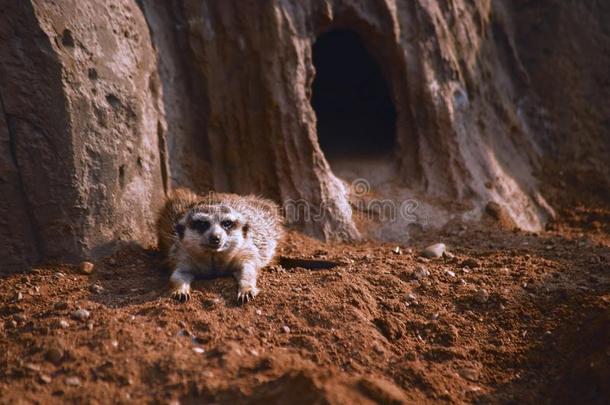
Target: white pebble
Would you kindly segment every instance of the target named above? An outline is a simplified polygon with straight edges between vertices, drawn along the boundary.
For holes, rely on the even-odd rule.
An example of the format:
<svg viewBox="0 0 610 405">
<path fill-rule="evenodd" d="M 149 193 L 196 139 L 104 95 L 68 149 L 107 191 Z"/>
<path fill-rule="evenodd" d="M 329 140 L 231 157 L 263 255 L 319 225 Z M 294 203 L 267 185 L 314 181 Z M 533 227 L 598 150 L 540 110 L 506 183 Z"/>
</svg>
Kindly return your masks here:
<svg viewBox="0 0 610 405">
<path fill-rule="evenodd" d="M 455 277 L 456 276 L 455 272 L 454 272 L 450 270 L 445 270 L 445 274 L 451 277 Z"/>
<path fill-rule="evenodd" d="M 193 350 L 195 353 L 202 354 L 206 351 L 203 348 L 199 347 L 193 347 Z"/>
<path fill-rule="evenodd" d="M 443 243 L 436 243 L 425 248 L 422 252 L 422 256 L 423 256 L 427 258 L 441 258 L 446 249 L 446 245 Z"/>
<path fill-rule="evenodd" d="M 89 318 L 90 317 L 90 313 L 88 310 L 84 309 L 78 309 L 72 314 L 73 318 L 80 320 L 85 320 Z"/>
<path fill-rule="evenodd" d="M 414 276 L 418 279 L 422 279 L 426 277 L 430 276 L 430 271 L 423 266 L 422 265 L 418 265 L 415 269 L 414 272 Z"/>
<path fill-rule="evenodd" d="M 289 334 L 291 331 L 291 329 L 286 325 L 285 324 L 282 328 L 283 332 L 287 334 Z"/>
<path fill-rule="evenodd" d="M 81 380 L 77 377 L 67 377 L 66 379 L 66 383 L 67 385 L 76 386 L 80 386 L 81 384 Z"/>
</svg>

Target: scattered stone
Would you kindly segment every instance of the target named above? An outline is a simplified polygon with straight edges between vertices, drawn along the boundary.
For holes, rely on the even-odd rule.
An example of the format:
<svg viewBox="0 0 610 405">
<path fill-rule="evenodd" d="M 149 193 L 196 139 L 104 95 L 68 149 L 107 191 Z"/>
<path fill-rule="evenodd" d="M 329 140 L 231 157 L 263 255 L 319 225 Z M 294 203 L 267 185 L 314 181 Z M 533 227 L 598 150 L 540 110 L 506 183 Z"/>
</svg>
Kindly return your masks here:
<svg viewBox="0 0 610 405">
<path fill-rule="evenodd" d="M 463 267 L 476 268 L 480 266 L 480 264 L 476 259 L 472 258 L 468 258 L 461 262 L 461 266 Z"/>
<path fill-rule="evenodd" d="M 256 314 L 260 316 L 261 314 L 262 316 L 262 310 L 258 309 L 255 311 Z"/>
<path fill-rule="evenodd" d="M 99 294 L 103 292 L 104 290 L 105 289 L 101 286 L 97 284 L 94 284 L 90 286 L 90 290 L 92 293 Z"/>
<path fill-rule="evenodd" d="M 382 346 L 378 344 L 376 344 L 373 346 L 373 350 L 379 354 L 383 354 L 384 352 L 384 350 Z"/>
<path fill-rule="evenodd" d="M 88 330 L 93 330 L 94 326 L 94 325 L 93 321 L 88 321 L 86 325 Z"/>
<path fill-rule="evenodd" d="M 462 368 L 459 372 L 462 377 L 468 380 L 473 381 L 477 381 L 479 378 L 478 372 L 475 369 L 466 367 Z"/>
<path fill-rule="evenodd" d="M 45 374 L 41 374 L 39 377 L 40 381 L 45 384 L 47 384 L 51 383 L 52 379 L 51 377 Z"/>
<path fill-rule="evenodd" d="M 446 250 L 446 245 L 443 243 L 436 243 L 425 248 L 422 252 L 422 256 L 426 258 L 440 258 Z"/>
<path fill-rule="evenodd" d="M 417 265 L 414 271 L 414 276 L 419 280 L 420 280 L 429 276 L 430 276 L 430 271 L 423 266 L 421 265 Z"/>
<path fill-rule="evenodd" d="M 88 275 L 94 272 L 94 264 L 88 261 L 82 261 L 84 262 L 80 263 L 79 269 L 82 274 L 84 274 Z"/>
<path fill-rule="evenodd" d="M 408 293 L 406 297 L 408 301 L 413 302 L 417 302 L 417 297 L 412 293 Z"/>
<path fill-rule="evenodd" d="M 13 316 L 13 319 L 18 322 L 24 322 L 28 319 L 27 318 L 23 313 L 18 313 Z"/>
<path fill-rule="evenodd" d="M 481 304 L 486 303 L 489 299 L 489 293 L 484 289 L 478 289 L 475 293 L 474 297 L 475 301 Z"/>
<path fill-rule="evenodd" d="M 36 372 L 40 371 L 40 366 L 36 364 L 32 363 L 27 363 L 23 366 L 27 369 L 32 371 L 36 371 Z"/>
<path fill-rule="evenodd" d="M 391 251 L 395 254 L 398 255 L 402 254 L 402 251 L 400 247 L 398 246 L 397 246 Z"/>
<path fill-rule="evenodd" d="M 193 351 L 196 353 L 201 354 L 205 353 L 205 350 L 203 348 L 199 347 L 193 347 Z"/>
<path fill-rule="evenodd" d="M 73 311 L 72 317 L 78 320 L 84 321 L 90 317 L 90 313 L 88 310 L 84 309 L 79 309 L 74 312 Z"/>
<path fill-rule="evenodd" d="M 68 321 L 63 319 L 62 319 L 57 322 L 57 326 L 63 329 L 65 329 L 69 327 L 70 325 Z"/>
<path fill-rule="evenodd" d="M 191 334 L 188 330 L 184 329 L 182 329 L 178 331 L 177 336 L 182 336 L 180 337 L 188 336 L 186 337 L 191 336 Z"/>
<path fill-rule="evenodd" d="M 455 255 L 448 251 L 444 251 L 443 253 L 443 257 L 445 257 L 447 259 L 451 260 L 455 258 Z"/>
<path fill-rule="evenodd" d="M 291 329 L 286 325 L 285 324 L 282 328 L 282 330 L 284 333 L 289 334 L 291 331 Z"/>
<path fill-rule="evenodd" d="M 57 364 L 61 363 L 62 360 L 64 355 L 63 351 L 59 348 L 55 347 L 52 347 L 47 350 L 46 355 L 46 359 L 51 362 L 57 365 Z"/>
<path fill-rule="evenodd" d="M 445 270 L 445 274 L 451 277 L 455 277 L 456 276 L 455 272 L 454 272 L 450 270 Z"/>
<path fill-rule="evenodd" d="M 23 299 L 23 295 L 22 292 L 18 292 L 15 297 L 15 301 L 19 301 Z"/>
<path fill-rule="evenodd" d="M 72 377 L 67 377 L 65 381 L 67 385 L 74 386 L 79 386 L 81 385 L 81 381 L 80 378 L 74 376 Z"/>
</svg>

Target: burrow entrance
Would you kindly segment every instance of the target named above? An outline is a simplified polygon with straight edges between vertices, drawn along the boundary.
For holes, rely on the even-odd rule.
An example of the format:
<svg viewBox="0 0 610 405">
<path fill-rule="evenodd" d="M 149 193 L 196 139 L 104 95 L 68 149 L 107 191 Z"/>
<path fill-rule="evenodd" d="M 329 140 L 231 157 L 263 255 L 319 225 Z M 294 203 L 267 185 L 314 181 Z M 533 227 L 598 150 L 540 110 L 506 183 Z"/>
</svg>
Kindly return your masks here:
<svg viewBox="0 0 610 405">
<path fill-rule="evenodd" d="M 358 35 L 351 30 L 333 30 L 319 36 L 313 47 L 313 61 L 316 71 L 313 84 L 312 105 L 317 117 L 317 133 L 320 146 L 331 166 L 335 160 L 341 160 L 384 156 L 393 154 L 396 142 L 396 112 L 388 86 L 382 75 L 379 65 L 367 51 Z"/>
</svg>

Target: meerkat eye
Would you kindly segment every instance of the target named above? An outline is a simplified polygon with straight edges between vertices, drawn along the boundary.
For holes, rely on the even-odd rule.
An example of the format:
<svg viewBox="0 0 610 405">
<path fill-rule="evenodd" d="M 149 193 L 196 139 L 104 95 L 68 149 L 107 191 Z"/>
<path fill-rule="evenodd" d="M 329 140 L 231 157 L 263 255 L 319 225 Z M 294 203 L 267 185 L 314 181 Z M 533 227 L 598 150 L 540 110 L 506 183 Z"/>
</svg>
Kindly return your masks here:
<svg viewBox="0 0 610 405">
<path fill-rule="evenodd" d="M 210 224 L 208 221 L 202 220 L 193 220 L 191 224 L 191 227 L 195 230 L 201 233 L 205 232 L 206 230 L 210 228 Z"/>
<path fill-rule="evenodd" d="M 230 220 L 224 220 L 221 222 L 221 226 L 226 229 L 230 229 L 234 226 L 234 222 Z"/>
</svg>

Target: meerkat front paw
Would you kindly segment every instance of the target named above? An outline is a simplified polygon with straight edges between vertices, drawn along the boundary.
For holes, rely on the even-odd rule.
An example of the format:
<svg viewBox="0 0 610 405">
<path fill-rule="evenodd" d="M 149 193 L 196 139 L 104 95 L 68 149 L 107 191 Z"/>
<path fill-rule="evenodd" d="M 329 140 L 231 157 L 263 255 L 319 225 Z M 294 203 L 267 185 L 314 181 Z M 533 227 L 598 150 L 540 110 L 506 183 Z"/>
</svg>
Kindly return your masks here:
<svg viewBox="0 0 610 405">
<path fill-rule="evenodd" d="M 171 294 L 172 298 L 176 299 L 179 303 L 184 303 L 190 300 L 190 289 L 187 285 L 183 285 L 173 290 Z"/>
<path fill-rule="evenodd" d="M 237 297 L 237 302 L 241 305 L 246 303 L 252 300 L 259 292 L 258 288 L 248 285 L 244 285 L 246 286 L 240 286 L 238 290 Z"/>
</svg>

